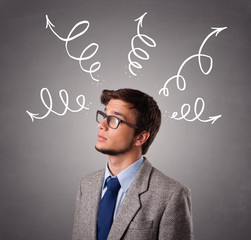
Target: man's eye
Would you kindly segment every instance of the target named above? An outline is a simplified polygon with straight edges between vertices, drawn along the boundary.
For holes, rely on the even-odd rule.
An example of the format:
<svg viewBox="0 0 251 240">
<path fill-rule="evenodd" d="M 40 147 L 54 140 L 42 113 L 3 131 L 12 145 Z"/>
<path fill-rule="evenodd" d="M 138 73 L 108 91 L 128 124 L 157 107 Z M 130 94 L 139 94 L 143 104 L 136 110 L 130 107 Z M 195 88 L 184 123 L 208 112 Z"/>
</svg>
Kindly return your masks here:
<svg viewBox="0 0 251 240">
<path fill-rule="evenodd" d="M 119 122 L 118 118 L 114 117 L 111 117 L 110 120 L 110 124 L 114 127 L 116 127 L 117 126 Z"/>
</svg>

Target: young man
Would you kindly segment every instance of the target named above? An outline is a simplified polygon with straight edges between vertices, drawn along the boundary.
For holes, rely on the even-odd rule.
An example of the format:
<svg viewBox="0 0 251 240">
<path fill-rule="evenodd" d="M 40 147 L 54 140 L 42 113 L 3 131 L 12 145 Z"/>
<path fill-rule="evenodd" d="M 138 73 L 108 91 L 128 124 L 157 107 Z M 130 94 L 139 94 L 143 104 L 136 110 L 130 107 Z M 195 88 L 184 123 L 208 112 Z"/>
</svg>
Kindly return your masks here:
<svg viewBox="0 0 251 240">
<path fill-rule="evenodd" d="M 116 91 L 103 90 L 100 101 L 106 106 L 104 112 L 98 110 L 96 117 L 99 129 L 97 138 L 96 149 L 100 152 L 108 155 L 106 168 L 82 178 L 77 197 L 73 230 L 72 240 L 90 240 L 94 239 L 103 240 L 107 239 L 112 240 L 152 240 L 156 239 L 175 240 L 193 240 L 193 234 L 190 190 L 181 184 L 168 177 L 152 166 L 144 156 L 153 141 L 160 127 L 161 121 L 161 113 L 154 99 L 145 93 L 131 89 L 120 89 Z"/>
</svg>

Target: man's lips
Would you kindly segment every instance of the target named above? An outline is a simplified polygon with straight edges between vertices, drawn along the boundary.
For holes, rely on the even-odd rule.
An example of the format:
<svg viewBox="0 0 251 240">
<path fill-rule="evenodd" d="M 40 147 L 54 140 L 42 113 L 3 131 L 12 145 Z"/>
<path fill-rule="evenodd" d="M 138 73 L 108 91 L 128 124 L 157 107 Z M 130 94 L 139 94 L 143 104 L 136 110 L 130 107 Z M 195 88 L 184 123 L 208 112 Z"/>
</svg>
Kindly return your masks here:
<svg viewBox="0 0 251 240">
<path fill-rule="evenodd" d="M 103 135 L 98 134 L 97 139 L 98 137 L 98 141 L 104 141 L 108 139 L 102 136 Z"/>
</svg>

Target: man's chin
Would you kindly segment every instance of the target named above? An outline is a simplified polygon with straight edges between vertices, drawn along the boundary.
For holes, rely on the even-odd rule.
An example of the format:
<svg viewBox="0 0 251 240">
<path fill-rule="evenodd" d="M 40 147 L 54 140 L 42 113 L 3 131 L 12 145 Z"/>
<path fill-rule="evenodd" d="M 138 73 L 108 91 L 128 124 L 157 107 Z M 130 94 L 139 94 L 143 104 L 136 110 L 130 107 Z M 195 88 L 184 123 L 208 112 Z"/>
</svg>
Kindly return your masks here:
<svg viewBox="0 0 251 240">
<path fill-rule="evenodd" d="M 130 152 L 132 148 L 132 144 L 130 144 L 127 148 L 121 149 L 116 151 L 116 150 L 107 149 L 103 149 L 99 148 L 96 146 L 95 145 L 96 150 L 104 154 L 106 154 L 112 156 L 116 156 L 124 154 L 129 152 L 129 150 Z"/>
<path fill-rule="evenodd" d="M 115 156 L 121 154 L 120 152 L 117 152 L 113 150 L 107 149 L 101 149 L 96 146 L 95 147 L 95 148 L 97 151 L 107 155 Z"/>
</svg>

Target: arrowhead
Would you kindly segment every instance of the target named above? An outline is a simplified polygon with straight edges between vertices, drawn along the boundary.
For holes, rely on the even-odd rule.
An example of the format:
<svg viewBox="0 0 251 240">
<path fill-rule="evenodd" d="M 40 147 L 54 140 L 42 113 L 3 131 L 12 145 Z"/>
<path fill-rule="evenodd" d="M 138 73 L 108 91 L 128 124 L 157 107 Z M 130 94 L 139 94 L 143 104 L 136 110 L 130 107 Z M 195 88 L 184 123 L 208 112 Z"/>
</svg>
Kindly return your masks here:
<svg viewBox="0 0 251 240">
<path fill-rule="evenodd" d="M 216 36 L 222 31 L 228 28 L 226 27 L 217 28 L 215 27 L 210 28 L 214 30 L 213 32 L 214 32 Z"/>
<path fill-rule="evenodd" d="M 35 115 L 36 116 L 39 114 L 35 114 L 28 111 L 26 111 L 27 113 L 31 118 L 32 122 L 34 122 Z"/>
<path fill-rule="evenodd" d="M 148 13 L 146 11 L 143 15 L 136 19 L 135 20 L 135 21 L 139 21 L 141 27 L 143 27 L 143 23 L 142 25 L 143 21 L 144 16 Z"/>
<path fill-rule="evenodd" d="M 48 17 L 48 15 L 46 15 L 46 27 L 47 29 L 49 25 L 50 29 L 51 27 L 55 27 L 51 22 Z"/>
<path fill-rule="evenodd" d="M 216 115 L 218 116 L 210 117 L 209 118 L 211 122 L 212 120 L 211 124 L 215 124 L 213 123 L 221 117 L 221 115 Z"/>
</svg>

